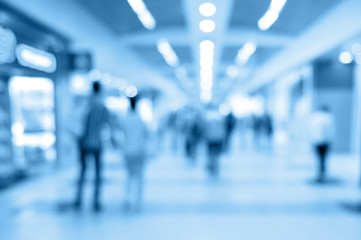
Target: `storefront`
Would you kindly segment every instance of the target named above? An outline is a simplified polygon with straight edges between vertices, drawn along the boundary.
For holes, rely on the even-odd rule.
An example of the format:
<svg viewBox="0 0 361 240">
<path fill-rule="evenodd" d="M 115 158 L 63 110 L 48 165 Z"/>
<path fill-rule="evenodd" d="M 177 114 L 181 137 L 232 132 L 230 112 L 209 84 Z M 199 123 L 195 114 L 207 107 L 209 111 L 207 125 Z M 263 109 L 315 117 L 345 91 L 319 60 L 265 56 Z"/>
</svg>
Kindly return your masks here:
<svg viewBox="0 0 361 240">
<path fill-rule="evenodd" d="M 67 49 L 70 42 L 60 34 L 26 16 L 14 9 L 0 2 L 0 184 L 10 180 L 20 172 L 29 174 L 54 165 L 58 161 L 57 142 L 59 123 L 57 115 L 59 108 L 57 104 L 61 95 L 57 86 L 66 80 L 69 70 L 67 63 Z"/>
</svg>

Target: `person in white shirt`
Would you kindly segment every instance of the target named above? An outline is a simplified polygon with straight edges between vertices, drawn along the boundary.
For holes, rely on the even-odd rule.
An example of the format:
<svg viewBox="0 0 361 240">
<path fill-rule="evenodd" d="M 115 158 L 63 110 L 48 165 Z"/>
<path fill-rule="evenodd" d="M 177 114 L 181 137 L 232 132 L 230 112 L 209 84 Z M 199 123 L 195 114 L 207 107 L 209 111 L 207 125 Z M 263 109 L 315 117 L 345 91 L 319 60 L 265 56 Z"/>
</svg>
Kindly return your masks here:
<svg viewBox="0 0 361 240">
<path fill-rule="evenodd" d="M 121 149 L 123 153 L 125 161 L 125 167 L 128 175 L 126 183 L 126 187 L 125 206 L 126 210 L 130 210 L 139 211 L 141 207 L 143 191 L 143 183 L 144 167 L 147 156 L 147 149 L 149 137 L 149 131 L 147 127 L 136 110 L 137 97 L 130 97 L 130 109 L 126 116 L 120 119 L 119 122 L 120 129 L 124 137 Z"/>
<path fill-rule="evenodd" d="M 327 161 L 326 163 L 328 153 L 329 153 L 334 136 L 335 132 L 335 128 L 334 121 L 332 114 L 327 106 L 321 106 L 317 111 L 312 114 L 311 119 L 311 124 L 310 128 L 311 132 L 311 138 L 313 146 L 318 158 L 318 174 L 316 180 L 318 182 L 324 182 L 326 179 L 326 169 Z"/>
</svg>

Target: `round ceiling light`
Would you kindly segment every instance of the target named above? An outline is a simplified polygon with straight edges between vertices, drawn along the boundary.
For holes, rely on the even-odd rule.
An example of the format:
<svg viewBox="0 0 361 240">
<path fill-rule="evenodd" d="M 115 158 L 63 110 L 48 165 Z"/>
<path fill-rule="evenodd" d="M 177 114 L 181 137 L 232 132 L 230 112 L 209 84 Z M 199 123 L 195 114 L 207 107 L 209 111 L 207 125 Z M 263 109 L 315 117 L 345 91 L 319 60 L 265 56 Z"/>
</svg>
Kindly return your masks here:
<svg viewBox="0 0 361 240">
<path fill-rule="evenodd" d="M 199 12 L 204 16 L 209 17 L 214 15 L 216 11 L 216 6 L 214 4 L 207 2 L 202 4 L 201 4 L 199 8 Z"/>
<path fill-rule="evenodd" d="M 206 19 L 208 20 L 202 20 L 199 25 L 200 28 L 203 32 L 208 33 L 213 32 L 216 26 L 216 25 L 214 21 L 210 20 Z"/>
<path fill-rule="evenodd" d="M 344 51 L 345 52 L 341 52 L 339 56 L 339 61 L 344 64 L 348 64 L 352 62 L 353 60 L 353 56 L 350 52 Z"/>
</svg>

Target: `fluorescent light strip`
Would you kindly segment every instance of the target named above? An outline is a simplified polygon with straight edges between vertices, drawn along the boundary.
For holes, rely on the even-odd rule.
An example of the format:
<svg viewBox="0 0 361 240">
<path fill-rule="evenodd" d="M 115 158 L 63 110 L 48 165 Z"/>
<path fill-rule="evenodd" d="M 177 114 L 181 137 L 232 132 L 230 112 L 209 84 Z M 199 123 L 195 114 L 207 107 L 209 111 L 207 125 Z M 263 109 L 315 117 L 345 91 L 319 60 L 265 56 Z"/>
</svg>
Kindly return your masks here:
<svg viewBox="0 0 361 240">
<path fill-rule="evenodd" d="M 252 42 L 247 42 L 239 51 L 237 55 L 237 57 L 236 62 L 240 65 L 242 66 L 246 64 L 248 61 L 250 57 L 256 50 L 257 46 Z"/>
<path fill-rule="evenodd" d="M 268 29 L 277 21 L 278 17 L 284 6 L 287 1 L 288 0 L 272 0 L 270 5 L 268 9 L 264 15 L 259 19 L 258 24 L 259 29 L 264 31 Z"/>
<path fill-rule="evenodd" d="M 178 57 L 177 56 L 169 43 L 166 39 L 162 39 L 158 40 L 158 50 L 163 56 L 163 57 L 167 63 L 169 65 L 173 67 L 177 66 L 179 63 Z"/>
<path fill-rule="evenodd" d="M 155 28 L 156 26 L 156 21 L 148 10 L 146 6 L 142 0 L 127 0 L 129 4 L 133 10 L 137 15 L 143 26 L 149 30 L 151 30 Z"/>
</svg>

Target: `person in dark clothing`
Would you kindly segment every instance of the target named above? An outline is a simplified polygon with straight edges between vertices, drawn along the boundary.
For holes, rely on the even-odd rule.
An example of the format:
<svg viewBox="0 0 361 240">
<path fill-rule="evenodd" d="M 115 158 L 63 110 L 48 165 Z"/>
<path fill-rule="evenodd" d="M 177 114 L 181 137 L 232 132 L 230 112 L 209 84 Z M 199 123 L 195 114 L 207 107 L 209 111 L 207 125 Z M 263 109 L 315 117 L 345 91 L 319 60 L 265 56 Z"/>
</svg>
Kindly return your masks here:
<svg viewBox="0 0 361 240">
<path fill-rule="evenodd" d="M 76 208 L 80 208 L 82 204 L 83 187 L 84 185 L 86 169 L 88 164 L 88 157 L 93 156 L 95 163 L 95 173 L 94 186 L 93 209 L 97 211 L 101 210 L 100 196 L 101 184 L 102 160 L 101 162 L 102 148 L 102 141 L 101 134 L 103 129 L 107 123 L 110 124 L 110 115 L 102 100 L 101 91 L 101 86 L 99 82 L 93 82 L 93 93 L 90 98 L 88 105 L 88 109 L 84 117 L 84 128 L 79 140 L 80 154 L 80 169 L 79 178 L 77 184 L 77 190 L 75 202 L 74 204 Z"/>
<path fill-rule="evenodd" d="M 229 146 L 233 131 L 234 128 L 236 123 L 236 119 L 232 112 L 231 112 L 226 116 L 225 123 L 225 128 L 226 130 L 225 135 L 224 146 L 223 146 L 225 151 L 227 151 L 229 148 Z"/>
</svg>

